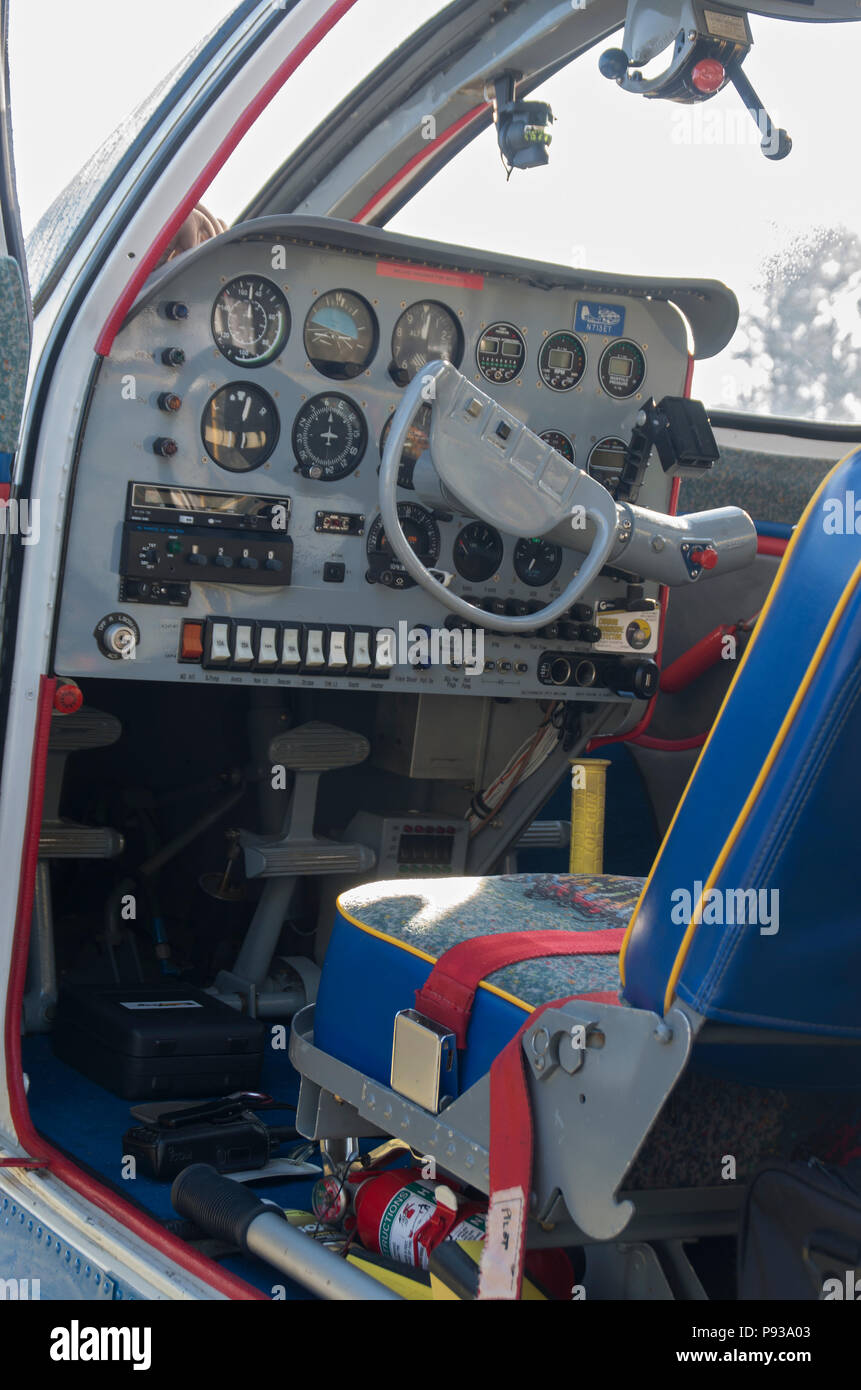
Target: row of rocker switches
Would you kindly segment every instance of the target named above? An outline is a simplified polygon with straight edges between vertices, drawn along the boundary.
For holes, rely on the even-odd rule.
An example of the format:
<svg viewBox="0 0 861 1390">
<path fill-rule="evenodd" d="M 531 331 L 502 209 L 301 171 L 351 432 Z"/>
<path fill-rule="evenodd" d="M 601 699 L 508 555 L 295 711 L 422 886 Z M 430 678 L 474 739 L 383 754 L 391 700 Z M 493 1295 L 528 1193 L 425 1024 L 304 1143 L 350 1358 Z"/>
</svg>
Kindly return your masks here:
<svg viewBox="0 0 861 1390">
<path fill-rule="evenodd" d="M 374 629 L 353 627 L 341 628 L 311 624 L 269 623 L 214 618 L 203 621 L 189 620 L 183 623 L 178 660 L 182 662 L 200 664 L 207 669 L 249 670 L 279 672 L 365 675 L 380 678 L 388 675 L 392 665 L 388 639 L 381 643 Z"/>
</svg>

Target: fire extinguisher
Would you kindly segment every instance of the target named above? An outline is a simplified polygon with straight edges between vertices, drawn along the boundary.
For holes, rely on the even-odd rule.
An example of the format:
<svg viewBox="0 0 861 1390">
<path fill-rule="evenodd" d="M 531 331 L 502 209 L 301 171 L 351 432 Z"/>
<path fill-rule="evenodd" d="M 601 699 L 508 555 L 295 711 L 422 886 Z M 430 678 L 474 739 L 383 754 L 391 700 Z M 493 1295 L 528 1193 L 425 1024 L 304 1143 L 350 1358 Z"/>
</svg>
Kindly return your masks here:
<svg viewBox="0 0 861 1390">
<path fill-rule="evenodd" d="M 473 1241 L 485 1239 L 486 1205 L 475 1201 L 461 1201 L 449 1185 L 424 1179 L 419 1168 L 362 1174 L 350 1178 L 348 1184 L 353 1190 L 353 1205 L 357 1235 L 365 1249 L 411 1266 L 427 1269 L 430 1252 L 444 1240 Z"/>
<path fill-rule="evenodd" d="M 463 1198 L 448 1184 L 424 1179 L 418 1167 L 352 1175 L 347 1184 L 352 1190 L 352 1218 L 355 1222 L 355 1232 L 365 1249 L 403 1264 L 427 1270 L 431 1252 L 444 1241 L 483 1241 L 486 1234 L 487 1202 Z M 526 1271 L 553 1299 L 570 1299 L 574 1277 L 571 1262 L 563 1250 L 551 1249 L 527 1252 Z"/>
</svg>

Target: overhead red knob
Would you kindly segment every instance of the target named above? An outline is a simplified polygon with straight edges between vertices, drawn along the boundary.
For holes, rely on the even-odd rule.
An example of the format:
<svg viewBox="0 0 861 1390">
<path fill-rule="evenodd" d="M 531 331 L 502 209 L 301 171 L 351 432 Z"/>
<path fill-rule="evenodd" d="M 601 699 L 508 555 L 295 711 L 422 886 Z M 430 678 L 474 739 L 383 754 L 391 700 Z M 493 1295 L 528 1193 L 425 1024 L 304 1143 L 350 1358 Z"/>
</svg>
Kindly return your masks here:
<svg viewBox="0 0 861 1390">
<path fill-rule="evenodd" d="M 77 684 L 70 682 L 66 682 L 57 686 L 54 696 L 54 707 L 57 712 L 64 714 L 70 714 L 76 712 L 81 708 L 83 701 L 83 693 Z"/>
<path fill-rule="evenodd" d="M 697 91 L 705 95 L 715 94 L 722 86 L 726 78 L 726 71 L 723 64 L 719 60 L 711 58 L 701 59 L 694 67 L 691 76 L 692 84 Z"/>
<path fill-rule="evenodd" d="M 695 564 L 706 570 L 712 570 L 717 566 L 719 557 L 717 551 L 710 547 L 708 548 L 695 548 L 691 553 L 691 561 Z"/>
</svg>

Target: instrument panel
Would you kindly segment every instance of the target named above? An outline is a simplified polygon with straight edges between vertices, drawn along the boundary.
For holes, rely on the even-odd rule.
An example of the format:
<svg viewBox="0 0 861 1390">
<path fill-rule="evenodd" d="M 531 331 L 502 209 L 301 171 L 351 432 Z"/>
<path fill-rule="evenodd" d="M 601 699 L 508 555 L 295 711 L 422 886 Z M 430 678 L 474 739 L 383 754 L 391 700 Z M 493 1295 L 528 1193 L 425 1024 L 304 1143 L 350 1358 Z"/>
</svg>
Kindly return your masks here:
<svg viewBox="0 0 861 1390">
<path fill-rule="evenodd" d="M 98 372 L 79 448 L 55 656 L 58 674 L 153 680 L 293 684 L 541 697 L 619 701 L 624 696 L 601 673 L 588 687 L 549 678 L 554 659 L 654 653 L 658 639 L 657 588 L 611 572 L 604 574 L 566 622 L 517 638 L 484 633 L 484 670 L 467 674 L 463 663 L 403 660 L 400 646 L 381 657 L 380 632 L 454 628 L 447 611 L 415 585 L 391 553 L 376 504 L 381 451 L 403 388 L 432 360 L 445 357 L 615 494 L 666 511 L 672 480 L 654 461 L 635 479 L 624 470 L 627 439 L 644 399 L 683 394 L 688 366 L 688 326 L 671 297 L 602 282 L 599 295 L 573 272 L 438 247 L 372 229 L 294 218 L 242 225 L 170 264 L 154 276 Z M 426 446 L 432 401 L 418 411 L 399 465 L 399 507 L 410 542 L 425 564 L 452 574 L 451 588 L 491 613 L 537 613 L 568 584 L 580 557 L 540 538 L 505 535 L 480 519 L 430 509 L 415 493 L 412 469 Z"/>
</svg>

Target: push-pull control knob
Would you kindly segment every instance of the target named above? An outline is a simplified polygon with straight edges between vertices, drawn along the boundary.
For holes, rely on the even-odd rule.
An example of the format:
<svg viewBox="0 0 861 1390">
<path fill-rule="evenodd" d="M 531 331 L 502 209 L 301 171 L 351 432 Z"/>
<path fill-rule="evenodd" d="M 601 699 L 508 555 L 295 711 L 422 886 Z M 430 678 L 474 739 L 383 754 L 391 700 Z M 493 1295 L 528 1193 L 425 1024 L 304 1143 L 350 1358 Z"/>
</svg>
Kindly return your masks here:
<svg viewBox="0 0 861 1390">
<path fill-rule="evenodd" d="M 124 613 L 112 613 L 101 619 L 94 632 L 95 637 L 103 654 L 111 660 L 134 659 L 140 639 L 140 631 L 133 619 Z"/>
<path fill-rule="evenodd" d="M 711 546 L 705 546 L 692 549 L 690 558 L 693 564 L 699 566 L 703 569 L 710 571 L 714 569 L 718 564 L 719 558 L 717 551 Z"/>
</svg>

